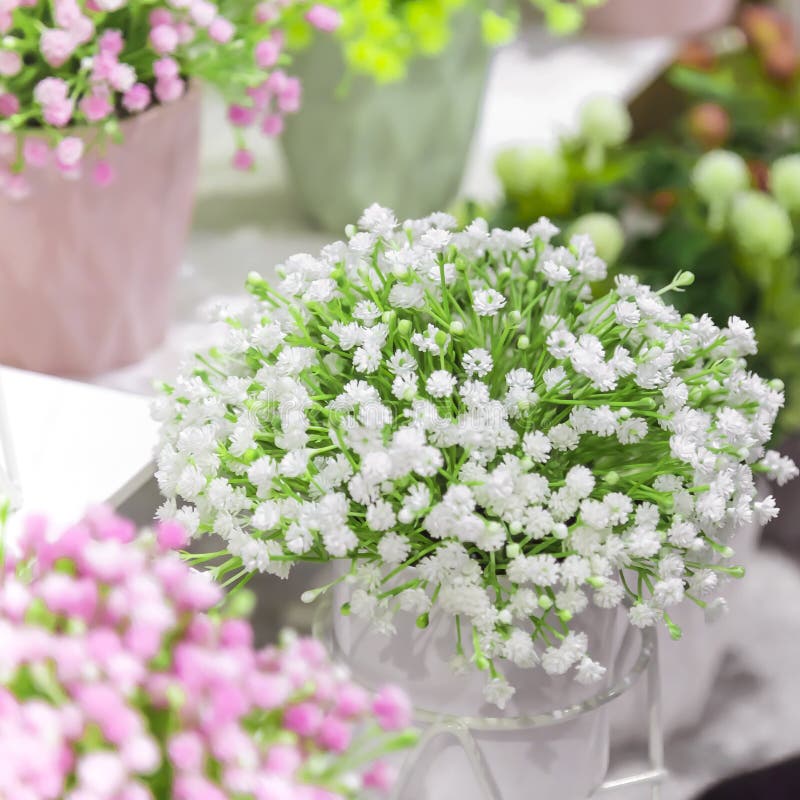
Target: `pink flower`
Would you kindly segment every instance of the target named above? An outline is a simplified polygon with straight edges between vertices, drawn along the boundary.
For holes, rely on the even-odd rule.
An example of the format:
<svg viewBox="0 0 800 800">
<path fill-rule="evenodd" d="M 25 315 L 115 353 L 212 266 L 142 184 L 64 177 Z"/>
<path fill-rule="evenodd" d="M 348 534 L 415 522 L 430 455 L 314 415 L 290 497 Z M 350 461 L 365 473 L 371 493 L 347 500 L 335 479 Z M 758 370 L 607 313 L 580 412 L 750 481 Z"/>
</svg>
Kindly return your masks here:
<svg viewBox="0 0 800 800">
<path fill-rule="evenodd" d="M 282 133 L 284 125 L 283 118 L 280 114 L 268 114 L 263 119 L 261 125 L 261 130 L 264 135 L 271 137 L 277 137 Z"/>
<path fill-rule="evenodd" d="M 150 89 L 144 83 L 136 83 L 124 94 L 123 101 L 123 106 L 129 111 L 134 113 L 143 111 L 150 105 L 151 99 Z"/>
<path fill-rule="evenodd" d="M 115 173 L 108 161 L 102 160 L 96 163 L 92 172 L 92 178 L 95 184 L 101 187 L 105 187 L 109 185 L 114 181 Z"/>
<path fill-rule="evenodd" d="M 3 187 L 6 195 L 13 200 L 22 200 L 30 195 L 30 186 L 26 177 L 22 174 L 10 174 L 5 179 Z"/>
<path fill-rule="evenodd" d="M 179 78 L 171 78 L 173 79 L 159 80 L 156 81 L 155 92 L 157 99 L 162 103 L 167 103 L 175 101 L 179 99 L 183 96 L 185 88 L 185 82 Z"/>
<path fill-rule="evenodd" d="M 284 86 L 279 93 L 278 102 L 278 106 L 283 113 L 293 113 L 299 110 L 301 98 L 301 86 L 300 81 L 296 78 L 287 78 Z"/>
<path fill-rule="evenodd" d="M 276 4 L 269 2 L 261 2 L 256 6 L 255 13 L 255 20 L 260 23 L 264 23 L 269 22 L 277 18 L 280 12 L 279 8 Z"/>
<path fill-rule="evenodd" d="M 280 56 L 282 44 L 278 38 L 274 37 L 269 39 L 263 40 L 256 45 L 254 53 L 257 65 L 263 69 L 268 69 L 276 64 Z"/>
<path fill-rule="evenodd" d="M 136 72 L 133 67 L 125 63 L 117 63 L 110 72 L 109 81 L 114 90 L 125 93 L 136 83 Z"/>
<path fill-rule="evenodd" d="M 196 772 L 200 770 L 204 757 L 204 747 L 202 739 L 196 734 L 189 732 L 182 732 L 173 736 L 168 743 L 168 753 L 171 760 L 179 770 L 189 772 Z"/>
<path fill-rule="evenodd" d="M 225 44 L 230 42 L 234 35 L 235 29 L 232 23 L 226 19 L 220 16 L 216 16 L 212 21 L 208 27 L 208 34 L 216 43 Z"/>
<path fill-rule="evenodd" d="M 94 23 L 87 17 L 81 15 L 67 30 L 68 34 L 70 35 L 76 45 L 86 44 L 94 35 L 95 31 Z"/>
<path fill-rule="evenodd" d="M 29 136 L 25 138 L 23 145 L 23 157 L 27 166 L 38 168 L 45 167 L 48 163 L 50 155 L 50 150 L 45 140 L 35 136 Z"/>
<path fill-rule="evenodd" d="M 320 708 L 316 704 L 309 702 L 304 702 L 291 707 L 286 712 L 284 716 L 284 724 L 286 728 L 302 736 L 314 736 L 319 729 L 322 723 L 322 713 Z"/>
<path fill-rule="evenodd" d="M 393 731 L 405 729 L 411 724 L 412 714 L 409 699 L 402 690 L 393 686 L 385 686 L 374 698 L 372 708 L 382 728 L 387 731 Z"/>
<path fill-rule="evenodd" d="M 94 93 L 83 98 L 79 104 L 80 109 L 89 122 L 96 122 L 104 119 L 110 115 L 113 110 L 112 106 L 106 94 Z"/>
<path fill-rule="evenodd" d="M 18 99 L 13 93 L 5 92 L 0 94 L 0 117 L 9 117 L 14 115 L 19 112 L 20 104 Z"/>
<path fill-rule="evenodd" d="M 72 36 L 67 32 L 59 29 L 47 29 L 42 34 L 40 38 L 40 48 L 45 61 L 52 67 L 59 67 L 65 63 L 72 55 L 76 47 L 76 43 Z"/>
<path fill-rule="evenodd" d="M 164 8 L 158 8 L 151 11 L 148 17 L 149 24 L 153 28 L 162 25 L 170 26 L 174 24 L 174 16 L 170 11 Z"/>
<path fill-rule="evenodd" d="M 190 14 L 195 23 L 199 26 L 205 28 L 209 26 L 214 19 L 217 13 L 217 9 L 215 5 L 207 0 L 194 0 L 191 5 L 190 10 Z"/>
<path fill-rule="evenodd" d="M 155 77 L 160 80 L 166 80 L 178 77 L 179 75 L 179 65 L 172 57 L 164 57 L 154 62 L 153 69 Z"/>
<path fill-rule="evenodd" d="M 387 763 L 383 761 L 377 761 L 363 774 L 363 782 L 364 786 L 371 789 L 375 789 L 380 792 L 387 793 L 392 789 L 396 779 L 396 770 Z"/>
<path fill-rule="evenodd" d="M 165 24 L 158 24 L 150 31 L 150 42 L 154 50 L 160 54 L 167 54 L 175 51 L 178 45 L 178 36 L 176 30 L 171 25 Z"/>
<path fill-rule="evenodd" d="M 40 81 L 36 86 L 34 90 L 34 99 L 41 105 L 48 105 L 67 98 L 68 94 L 68 86 L 63 79 L 52 77 L 48 77 Z"/>
<path fill-rule="evenodd" d="M 303 763 L 303 757 L 297 748 L 291 745 L 276 744 L 268 751 L 266 766 L 268 772 L 287 777 L 293 776 Z"/>
<path fill-rule="evenodd" d="M 176 24 L 175 28 L 178 35 L 179 43 L 182 45 L 186 45 L 190 43 L 195 39 L 196 33 L 195 29 L 189 22 L 181 21 Z"/>
<path fill-rule="evenodd" d="M 115 58 L 121 54 L 124 48 L 124 39 L 122 33 L 118 30 L 110 29 L 103 32 L 99 39 L 99 46 L 100 52 L 111 56 Z"/>
<path fill-rule="evenodd" d="M 55 0 L 54 7 L 54 18 L 57 25 L 62 28 L 68 29 L 82 16 L 82 12 L 76 0 Z"/>
<path fill-rule="evenodd" d="M 343 753 L 349 748 L 352 738 L 350 727 L 342 720 L 334 716 L 328 716 L 323 721 L 317 734 L 317 740 L 321 747 L 336 753 Z"/>
<path fill-rule="evenodd" d="M 337 29 L 341 23 L 341 16 L 337 10 L 321 4 L 315 4 L 305 15 L 306 20 L 313 26 L 320 30 L 327 32 L 331 32 Z"/>
<path fill-rule="evenodd" d="M 158 544 L 161 551 L 167 551 L 184 549 L 189 544 L 189 536 L 184 527 L 174 522 L 161 522 L 156 527 L 155 531 Z"/>
<path fill-rule="evenodd" d="M 8 77 L 12 77 L 19 73 L 22 67 L 22 60 L 19 54 L 13 51 L 0 51 L 0 75 Z"/>
<path fill-rule="evenodd" d="M 230 123 L 236 127 L 249 127 L 255 120 L 256 113 L 254 108 L 242 106 L 233 103 L 228 109 L 228 119 Z"/>
<path fill-rule="evenodd" d="M 55 127 L 64 127 L 69 124 L 72 118 L 74 110 L 74 104 L 72 100 L 66 99 L 64 100 L 56 101 L 47 105 L 43 109 L 43 117 L 46 123 Z"/>
</svg>

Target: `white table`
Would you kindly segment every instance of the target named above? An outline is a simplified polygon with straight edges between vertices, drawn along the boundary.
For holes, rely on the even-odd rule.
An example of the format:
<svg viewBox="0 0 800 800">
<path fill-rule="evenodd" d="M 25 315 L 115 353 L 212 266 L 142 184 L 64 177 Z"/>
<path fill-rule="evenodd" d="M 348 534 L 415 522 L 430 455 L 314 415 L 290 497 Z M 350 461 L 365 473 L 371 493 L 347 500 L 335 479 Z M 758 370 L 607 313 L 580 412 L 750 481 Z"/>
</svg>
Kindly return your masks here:
<svg viewBox="0 0 800 800">
<path fill-rule="evenodd" d="M 158 429 L 150 417 L 148 397 L 3 367 L 0 376 L 4 393 L 8 426 L 16 462 L 22 505 L 17 520 L 32 512 L 43 512 L 59 523 L 69 523 L 78 519 L 89 504 L 106 503 L 116 506 L 133 494 L 152 474 L 152 457 Z"/>
</svg>

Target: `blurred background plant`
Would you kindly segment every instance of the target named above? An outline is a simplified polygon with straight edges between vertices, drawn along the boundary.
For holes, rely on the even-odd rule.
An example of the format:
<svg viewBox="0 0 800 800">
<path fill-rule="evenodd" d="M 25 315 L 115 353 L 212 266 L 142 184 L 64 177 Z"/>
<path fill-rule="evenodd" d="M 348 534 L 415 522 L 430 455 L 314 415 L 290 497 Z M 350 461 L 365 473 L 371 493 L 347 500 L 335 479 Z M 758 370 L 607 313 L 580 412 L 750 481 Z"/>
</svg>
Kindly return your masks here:
<svg viewBox="0 0 800 800">
<path fill-rule="evenodd" d="M 721 325 L 733 314 L 752 322 L 759 338 L 759 357 L 753 368 L 767 375 L 780 375 L 787 385 L 787 406 L 780 421 L 783 433 L 800 428 L 800 246 L 797 235 L 800 222 L 800 155 L 796 153 L 800 123 L 800 59 L 789 21 L 773 7 L 746 5 L 733 28 L 717 38 L 689 42 L 665 76 L 669 117 L 651 130 L 637 131 L 627 107 L 601 96 L 588 101 L 580 111 L 578 132 L 561 140 L 555 148 L 524 146 L 501 151 L 495 165 L 504 192 L 499 204 L 481 207 L 467 202 L 462 208 L 465 218 L 481 212 L 499 227 L 528 226 L 542 215 L 555 219 L 566 233 L 585 232 L 594 236 L 599 253 L 619 272 L 635 271 L 652 284 L 667 285 L 677 265 L 694 271 L 700 289 L 691 296 L 674 296 L 670 300 L 687 312 L 700 311 L 691 304 L 701 298 L 702 306 Z"/>
<path fill-rule="evenodd" d="M 502 45 L 511 40 L 516 33 L 520 9 L 518 4 L 509 0 L 494 2 L 490 0 L 334 0 L 329 4 L 340 13 L 342 24 L 336 34 L 340 41 L 347 66 L 352 73 L 370 76 L 380 83 L 389 83 L 402 80 L 407 76 L 408 63 L 415 58 L 439 56 L 452 40 L 454 18 L 463 12 L 479 14 L 484 41 L 490 47 Z M 605 0 L 578 0 L 572 3 L 561 0 L 529 0 L 530 4 L 541 12 L 549 29 L 557 35 L 568 35 L 579 30 L 583 21 L 583 9 L 602 4 Z M 313 30 L 303 15 L 298 14 L 289 32 L 289 48 L 304 48 L 312 41 Z"/>
</svg>

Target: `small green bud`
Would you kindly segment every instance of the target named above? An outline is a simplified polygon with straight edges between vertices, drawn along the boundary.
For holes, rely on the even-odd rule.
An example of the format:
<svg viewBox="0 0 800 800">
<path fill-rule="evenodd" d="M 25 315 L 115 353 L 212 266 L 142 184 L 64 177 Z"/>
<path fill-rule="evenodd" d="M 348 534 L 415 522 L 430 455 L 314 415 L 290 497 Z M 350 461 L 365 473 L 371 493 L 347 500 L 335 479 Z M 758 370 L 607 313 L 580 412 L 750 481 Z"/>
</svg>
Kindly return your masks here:
<svg viewBox="0 0 800 800">
<path fill-rule="evenodd" d="M 556 614 L 562 622 L 567 623 L 572 620 L 574 614 L 564 609 L 557 609 Z"/>
<path fill-rule="evenodd" d="M 567 36 L 575 33 L 580 30 L 583 20 L 583 15 L 580 9 L 577 5 L 569 5 L 559 2 L 546 7 L 545 13 L 546 23 L 550 31 L 556 35 L 563 36 Z"/>
<path fill-rule="evenodd" d="M 382 313 L 381 319 L 383 323 L 388 325 L 392 323 L 396 317 L 396 313 L 394 309 L 390 309 Z"/>
<path fill-rule="evenodd" d="M 245 588 L 237 590 L 229 596 L 225 607 L 225 611 L 228 616 L 236 618 L 242 618 L 250 616 L 253 612 L 256 606 L 256 597 L 254 592 Z"/>
<path fill-rule="evenodd" d="M 526 286 L 526 290 L 528 294 L 533 295 L 538 291 L 539 285 L 536 280 L 531 279 L 527 281 Z"/>
<path fill-rule="evenodd" d="M 520 462 L 520 466 L 523 471 L 527 472 L 534 468 L 534 463 L 532 459 L 528 456 L 524 456 Z"/>
<path fill-rule="evenodd" d="M 686 270 L 678 273 L 673 281 L 673 285 L 677 288 L 685 288 L 691 286 L 695 281 L 695 276 L 693 272 Z"/>
<path fill-rule="evenodd" d="M 524 196 L 534 193 L 545 201 L 546 210 L 552 212 L 551 204 L 555 204 L 557 210 L 564 210 L 564 198 L 569 198 L 570 191 L 568 166 L 561 153 L 540 147 L 513 147 L 501 152 L 495 162 L 496 172 L 507 193 L 518 196 Z"/>
<path fill-rule="evenodd" d="M 585 581 L 594 588 L 599 589 L 606 585 L 606 580 L 602 577 L 598 576 L 591 576 Z"/>
<path fill-rule="evenodd" d="M 412 324 L 410 320 L 406 319 L 401 319 L 398 323 L 397 328 L 398 332 L 403 336 L 408 336 L 411 332 L 412 328 Z"/>
<path fill-rule="evenodd" d="M 619 481 L 619 475 L 616 471 L 612 470 L 605 474 L 604 482 L 610 486 L 615 486 Z"/>
<path fill-rule="evenodd" d="M 731 577 L 735 578 L 740 579 L 744 577 L 746 573 L 744 567 L 740 566 L 736 566 L 729 569 L 727 572 Z M 733 555 L 733 551 L 731 551 L 731 555 Z"/>
<path fill-rule="evenodd" d="M 606 213 L 597 212 L 583 215 L 576 220 L 568 229 L 568 235 L 584 234 L 589 236 L 593 242 L 598 256 L 610 266 L 616 263 L 623 249 L 625 242 L 624 232 L 618 220 L 613 216 Z"/>
<path fill-rule="evenodd" d="M 451 334 L 455 336 L 459 336 L 463 334 L 465 329 L 464 325 L 460 320 L 456 320 L 451 322 L 449 330 Z"/>
<path fill-rule="evenodd" d="M 778 259 L 788 254 L 794 238 L 794 233 L 791 221 L 785 209 L 769 196 L 761 192 L 753 191 L 741 192 L 734 200 L 730 216 L 730 226 L 732 233 L 740 248 L 754 257 L 764 257 Z"/>
<path fill-rule="evenodd" d="M 435 334 L 434 340 L 439 347 L 442 347 L 446 345 L 448 339 L 448 335 L 444 331 L 440 330 Z"/>
<path fill-rule="evenodd" d="M 703 155 L 696 163 L 691 176 L 692 183 L 696 192 L 710 207 L 721 204 L 724 208 L 735 194 L 747 188 L 750 182 L 750 177 L 745 161 L 738 154 L 723 150 L 714 150 Z"/>
<path fill-rule="evenodd" d="M 511 543 L 507 545 L 505 550 L 507 558 L 511 559 L 515 558 L 520 555 L 521 549 L 519 545 L 515 543 Z"/>
<path fill-rule="evenodd" d="M 676 641 L 682 639 L 682 629 L 678 625 L 671 621 L 667 621 L 666 624 L 671 638 Z"/>
<path fill-rule="evenodd" d="M 426 629 L 429 625 L 429 615 L 427 612 L 420 615 L 416 618 L 416 626 L 421 629 Z"/>
<path fill-rule="evenodd" d="M 522 524 L 518 521 L 513 521 L 509 526 L 509 530 L 512 534 L 516 535 L 522 532 Z"/>
<path fill-rule="evenodd" d="M 514 38 L 516 31 L 516 25 L 514 21 L 505 16 L 501 16 L 494 11 L 486 9 L 481 13 L 481 27 L 484 40 L 489 47 L 497 47 L 508 43 Z"/>
<path fill-rule="evenodd" d="M 723 546 L 719 551 L 723 558 L 730 559 L 734 554 L 734 550 L 728 546 Z M 744 573 L 742 570 L 742 576 Z M 735 567 L 731 569 L 736 569 Z"/>
<path fill-rule="evenodd" d="M 543 594 L 538 597 L 538 604 L 540 608 L 546 611 L 553 607 L 553 600 L 548 596 Z"/>
<path fill-rule="evenodd" d="M 517 348 L 522 351 L 527 350 L 530 346 L 530 341 L 527 336 L 523 335 L 518 339 L 517 344 Z"/>
<path fill-rule="evenodd" d="M 348 601 L 341 606 L 340 611 L 341 616 L 349 616 L 351 613 L 351 607 Z"/>
<path fill-rule="evenodd" d="M 769 182 L 771 191 L 779 203 L 790 213 L 800 212 L 800 154 L 791 154 L 778 159 L 774 162 L 770 170 Z"/>
<path fill-rule="evenodd" d="M 483 654 L 475 656 L 474 662 L 476 666 L 479 670 L 484 671 L 488 670 L 490 665 L 489 661 Z"/>
<path fill-rule="evenodd" d="M 785 387 L 784 383 L 781 379 L 775 378 L 776 379 L 771 379 L 768 383 L 769 388 L 776 392 L 780 392 L 784 391 Z"/>
<path fill-rule="evenodd" d="M 603 147 L 615 147 L 624 143 L 628 138 L 632 129 L 632 121 L 627 108 L 623 102 L 615 97 L 605 96 L 597 96 L 585 102 L 580 112 L 580 132 L 583 139 L 587 142 L 597 143 Z"/>
<path fill-rule="evenodd" d="M 514 326 L 519 325 L 522 319 L 521 312 L 516 309 L 511 311 L 508 315 L 509 324 Z"/>
</svg>

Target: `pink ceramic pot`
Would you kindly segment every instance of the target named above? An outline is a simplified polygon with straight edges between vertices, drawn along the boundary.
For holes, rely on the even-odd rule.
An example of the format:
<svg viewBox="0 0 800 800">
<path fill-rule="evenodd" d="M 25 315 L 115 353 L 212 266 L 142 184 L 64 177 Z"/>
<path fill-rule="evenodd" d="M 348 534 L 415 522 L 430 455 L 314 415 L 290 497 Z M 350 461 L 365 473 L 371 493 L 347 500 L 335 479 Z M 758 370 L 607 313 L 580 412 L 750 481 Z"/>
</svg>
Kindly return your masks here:
<svg viewBox="0 0 800 800">
<path fill-rule="evenodd" d="M 117 177 L 109 187 L 98 187 L 87 174 L 82 180 L 65 180 L 53 169 L 29 170 L 33 192 L 25 200 L 11 200 L 0 196 L 0 363 L 58 375 L 89 376 L 137 361 L 163 340 L 171 312 L 173 291 L 184 250 L 192 210 L 198 159 L 200 92 L 196 87 L 178 102 L 153 109 L 122 123 L 124 144 L 111 146 L 106 156 Z M 92 168 L 92 156 L 87 156 L 86 172 Z"/>
<path fill-rule="evenodd" d="M 590 30 L 626 36 L 680 36 L 693 35 L 721 27 L 729 21 L 737 4 L 737 0 L 608 0 L 604 5 L 587 10 L 587 26 Z"/>
</svg>

